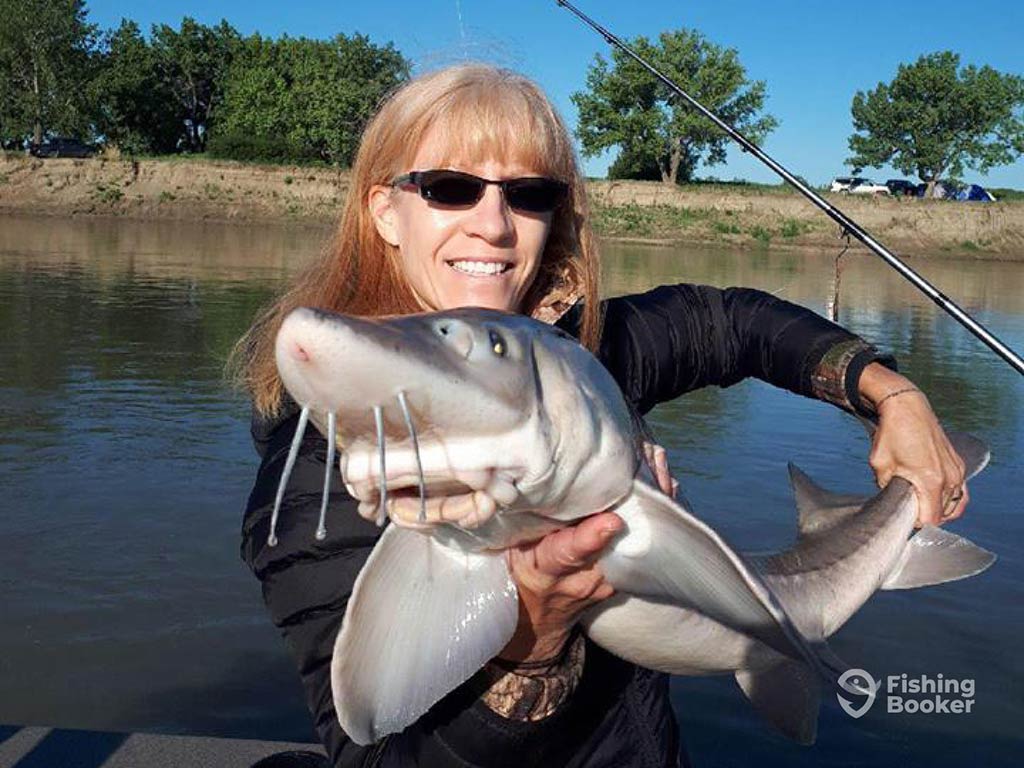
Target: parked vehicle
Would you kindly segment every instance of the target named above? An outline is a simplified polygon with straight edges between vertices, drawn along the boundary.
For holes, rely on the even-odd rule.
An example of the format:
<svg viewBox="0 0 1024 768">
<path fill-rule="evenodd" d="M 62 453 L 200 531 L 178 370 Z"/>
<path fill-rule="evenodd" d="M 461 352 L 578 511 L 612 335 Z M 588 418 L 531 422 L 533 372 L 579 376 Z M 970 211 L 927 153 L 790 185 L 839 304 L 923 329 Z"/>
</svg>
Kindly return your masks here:
<svg viewBox="0 0 1024 768">
<path fill-rule="evenodd" d="M 867 195 L 882 195 L 889 196 L 891 193 L 888 187 L 884 184 L 880 184 L 866 178 L 858 179 L 858 183 L 852 185 L 848 191 L 850 194 Z"/>
<path fill-rule="evenodd" d="M 86 158 L 96 153 L 97 148 L 78 139 L 74 138 L 59 137 L 51 139 L 30 147 L 28 152 L 33 156 L 41 158 L 58 158 L 62 157 L 75 158 Z"/>
<path fill-rule="evenodd" d="M 917 196 L 917 184 L 905 179 L 891 179 L 884 182 L 892 195 L 897 196 Z"/>
<path fill-rule="evenodd" d="M 832 180 L 829 189 L 832 192 L 849 192 L 851 187 L 858 183 L 866 180 L 861 177 L 837 177 Z"/>
</svg>

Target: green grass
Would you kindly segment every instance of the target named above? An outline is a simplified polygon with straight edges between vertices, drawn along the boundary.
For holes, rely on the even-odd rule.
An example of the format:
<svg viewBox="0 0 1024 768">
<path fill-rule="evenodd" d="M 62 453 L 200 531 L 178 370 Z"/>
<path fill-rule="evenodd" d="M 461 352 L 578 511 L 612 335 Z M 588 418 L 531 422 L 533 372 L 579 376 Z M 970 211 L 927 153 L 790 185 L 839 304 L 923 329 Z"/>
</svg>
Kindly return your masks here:
<svg viewBox="0 0 1024 768">
<path fill-rule="evenodd" d="M 635 203 L 628 203 L 623 205 L 594 205 L 592 219 L 595 230 L 600 234 L 614 236 L 650 237 L 670 235 L 714 219 L 718 213 L 712 209 L 679 207 L 670 205 L 639 205 Z"/>
<path fill-rule="evenodd" d="M 105 204 L 112 205 L 120 201 L 124 198 L 124 192 L 116 185 L 108 186 L 102 183 L 96 183 L 92 197 L 95 201 Z"/>
<path fill-rule="evenodd" d="M 1010 188 L 987 188 L 990 193 L 999 201 L 1024 201 L 1024 191 Z"/>
<path fill-rule="evenodd" d="M 716 233 L 726 235 L 737 235 L 742 233 L 741 229 L 736 223 L 718 220 L 712 221 L 712 228 Z"/>
<path fill-rule="evenodd" d="M 784 238 L 792 238 L 797 237 L 810 231 L 811 227 L 808 223 L 792 218 L 788 218 L 783 221 L 780 230 L 780 235 Z"/>
<path fill-rule="evenodd" d="M 968 252 L 977 252 L 981 250 L 980 246 L 974 242 L 970 240 L 965 240 L 959 244 L 961 249 Z"/>
<path fill-rule="evenodd" d="M 770 244 L 772 237 L 771 231 L 760 225 L 756 225 L 749 230 L 750 236 L 761 244 L 766 246 Z"/>
</svg>

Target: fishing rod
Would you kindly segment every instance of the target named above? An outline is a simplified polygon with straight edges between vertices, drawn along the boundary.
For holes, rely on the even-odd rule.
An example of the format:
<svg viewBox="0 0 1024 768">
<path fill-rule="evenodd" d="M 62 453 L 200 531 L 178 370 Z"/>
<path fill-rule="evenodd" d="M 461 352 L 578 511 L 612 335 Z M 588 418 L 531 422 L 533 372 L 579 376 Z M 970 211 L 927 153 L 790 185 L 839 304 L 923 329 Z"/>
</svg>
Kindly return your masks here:
<svg viewBox="0 0 1024 768">
<path fill-rule="evenodd" d="M 707 108 L 617 37 L 565 0 L 556 0 L 556 4 L 567 9 L 611 44 L 624 52 L 682 98 L 692 107 L 720 128 L 743 148 L 770 168 L 837 223 L 845 234 L 851 235 L 880 257 L 1020 373 L 1024 376 L 1024 360 L 954 302 L 881 244 L 849 217 L 822 197 L 742 134 Z"/>
</svg>

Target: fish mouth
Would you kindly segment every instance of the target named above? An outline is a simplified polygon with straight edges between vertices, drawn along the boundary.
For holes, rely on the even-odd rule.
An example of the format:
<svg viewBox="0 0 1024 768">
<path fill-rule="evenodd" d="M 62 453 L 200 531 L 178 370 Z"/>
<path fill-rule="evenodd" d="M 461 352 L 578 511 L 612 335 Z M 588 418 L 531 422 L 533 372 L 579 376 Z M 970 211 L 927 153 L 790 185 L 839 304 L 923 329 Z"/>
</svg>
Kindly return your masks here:
<svg viewBox="0 0 1024 768">
<path fill-rule="evenodd" d="M 439 523 L 450 523 L 469 529 L 479 527 L 496 514 L 498 510 L 510 506 L 519 498 L 518 473 L 504 468 L 488 467 L 482 469 L 430 471 L 424 467 L 422 487 L 419 472 L 387 472 L 382 490 L 379 472 L 360 473 L 357 478 L 342 471 L 348 491 L 359 502 L 358 511 L 362 517 L 374 521 L 386 516 L 399 525 L 416 528 Z"/>
</svg>

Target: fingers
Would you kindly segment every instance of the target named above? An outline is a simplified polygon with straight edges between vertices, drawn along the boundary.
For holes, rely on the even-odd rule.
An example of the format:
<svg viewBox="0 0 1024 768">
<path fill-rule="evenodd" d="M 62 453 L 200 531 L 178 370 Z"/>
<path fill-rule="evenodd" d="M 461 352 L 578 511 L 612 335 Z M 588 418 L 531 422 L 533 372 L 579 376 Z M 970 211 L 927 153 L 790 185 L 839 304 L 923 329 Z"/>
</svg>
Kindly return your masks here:
<svg viewBox="0 0 1024 768">
<path fill-rule="evenodd" d="M 644 441 L 642 445 L 646 462 L 651 471 L 660 490 L 667 495 L 674 498 L 679 485 L 672 476 L 668 464 L 667 451 L 660 445 Z"/>
<path fill-rule="evenodd" d="M 548 535 L 534 547 L 534 564 L 537 570 L 550 577 L 563 577 L 580 570 L 593 563 L 612 539 L 623 527 L 623 521 L 613 513 L 607 512 L 588 517 L 577 525 L 563 529 Z"/>
<path fill-rule="evenodd" d="M 885 487 L 894 476 L 900 476 L 913 485 L 918 501 L 918 525 L 938 525 L 960 517 L 963 513 L 969 498 L 965 484 L 965 464 L 950 443 L 928 400 L 910 381 L 891 372 L 875 371 L 882 374 L 884 380 L 874 393 L 868 392 L 869 399 L 878 404 L 879 421 L 869 461 L 880 487 Z"/>
<path fill-rule="evenodd" d="M 969 501 L 970 497 L 966 484 L 962 484 L 949 494 L 949 498 L 944 502 L 942 511 L 940 517 L 943 524 L 957 519 L 962 516 Z"/>
<path fill-rule="evenodd" d="M 950 445 L 947 450 L 939 450 L 939 456 L 929 465 L 914 467 L 901 466 L 894 464 L 888 470 L 889 478 L 894 475 L 898 475 L 911 482 L 917 495 L 919 508 L 917 526 L 943 524 L 961 517 L 969 500 L 965 477 L 964 464 Z M 941 434 L 942 440 L 945 443 L 945 435 Z"/>
</svg>

